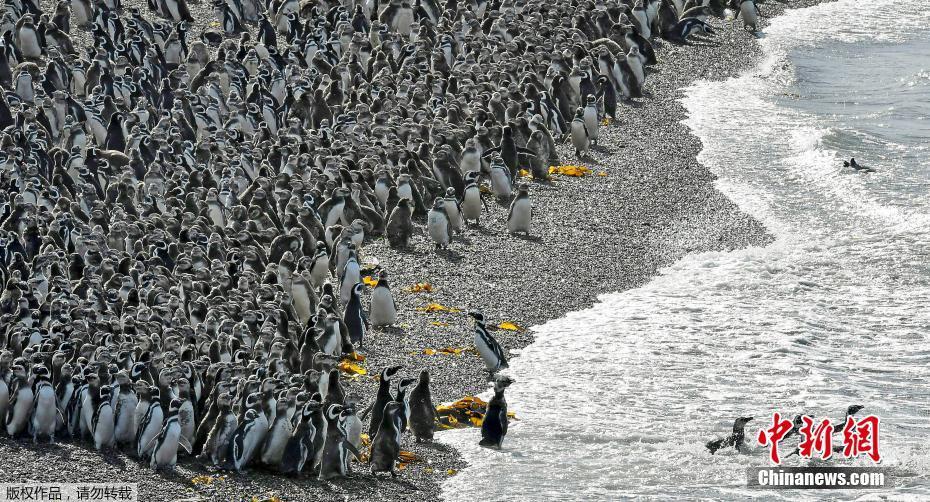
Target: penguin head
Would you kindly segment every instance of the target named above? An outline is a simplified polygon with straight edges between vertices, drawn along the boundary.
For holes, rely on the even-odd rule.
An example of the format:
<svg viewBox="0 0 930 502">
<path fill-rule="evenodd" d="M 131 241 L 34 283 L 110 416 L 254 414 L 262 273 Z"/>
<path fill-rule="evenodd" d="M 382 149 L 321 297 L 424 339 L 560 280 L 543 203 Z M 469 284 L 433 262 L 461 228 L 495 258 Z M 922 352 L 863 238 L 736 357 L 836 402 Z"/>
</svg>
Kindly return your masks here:
<svg viewBox="0 0 930 502">
<path fill-rule="evenodd" d="M 740 417 L 735 420 L 733 428 L 734 432 L 738 431 L 742 431 L 747 423 L 753 420 L 753 417 Z"/>
<path fill-rule="evenodd" d="M 403 369 L 404 366 L 398 365 L 397 366 L 393 366 L 385 368 L 381 371 L 380 377 L 381 381 L 390 382 L 393 378 L 395 376 Z"/>
<path fill-rule="evenodd" d="M 847 410 L 847 414 L 848 416 L 852 416 L 856 414 L 859 411 L 865 407 L 862 405 L 850 405 Z"/>
<path fill-rule="evenodd" d="M 476 311 L 471 311 L 467 314 L 471 317 L 477 322 L 483 324 L 486 322 L 485 316 L 480 312 Z"/>
<path fill-rule="evenodd" d="M 326 415 L 327 419 L 332 420 L 336 420 L 340 417 L 342 412 L 344 408 L 342 405 L 336 404 L 331 404 L 326 411 Z"/>
<path fill-rule="evenodd" d="M 497 374 L 494 381 L 494 386 L 495 392 L 501 392 L 515 382 L 511 377 L 501 374 Z"/>
<path fill-rule="evenodd" d="M 48 379 L 50 376 L 50 372 L 48 368 L 43 365 L 38 364 L 33 366 L 32 370 L 33 376 L 37 379 Z"/>
<path fill-rule="evenodd" d="M 359 282 L 354 285 L 352 290 L 353 294 L 359 297 L 361 297 L 366 287 L 364 283 L 360 282 Z"/>
</svg>

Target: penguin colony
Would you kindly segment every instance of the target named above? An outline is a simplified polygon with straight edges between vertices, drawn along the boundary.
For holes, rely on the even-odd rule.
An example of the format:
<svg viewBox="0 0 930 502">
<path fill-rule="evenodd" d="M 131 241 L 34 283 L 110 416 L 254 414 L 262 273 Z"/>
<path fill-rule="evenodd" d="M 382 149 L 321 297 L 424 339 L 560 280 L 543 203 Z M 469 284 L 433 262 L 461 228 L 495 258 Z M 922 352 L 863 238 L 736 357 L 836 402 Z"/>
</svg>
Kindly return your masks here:
<svg viewBox="0 0 930 502">
<path fill-rule="evenodd" d="M 6 434 L 35 441 L 65 438 L 103 448 L 120 448 L 157 469 L 172 468 L 185 451 L 205 464 L 238 471 L 257 465 L 289 474 L 306 473 L 326 480 L 349 475 L 368 414 L 371 472 L 394 474 L 402 436 L 408 429 L 418 441 L 433 439 L 435 419 L 427 371 L 402 379 L 400 367 L 383 368 L 373 406 L 359 411 L 363 396 L 345 392 L 337 365 L 343 356 L 363 350 L 368 329 L 395 324 L 397 312 L 385 269 L 370 296 L 361 282 L 362 247 L 372 239 L 385 237 L 393 247 L 406 248 L 413 233 L 425 230 L 437 248 L 445 248 L 466 224 L 478 224 L 486 206 L 482 181 L 509 210 L 508 232 L 531 233 L 530 185 L 517 181 L 522 166 L 543 181 L 549 165 L 559 165 L 556 143 L 569 140 L 580 157 L 597 143 L 601 119 L 616 116 L 617 100 L 641 97 L 648 66 L 656 63 L 654 39 L 683 42 L 696 33 L 714 33 L 704 19 L 724 12 L 720 0 L 466 1 L 215 0 L 216 27 L 189 34 L 193 19 L 185 0 L 149 0 L 145 12 L 116 0 L 7 0 L 0 21 L 0 294 L 0 413 Z M 480 444 L 498 449 L 507 431 L 506 376 L 496 375 Z M 504 352 L 475 311 L 475 347 L 491 373 L 507 368 Z M 757 13 L 751 0 L 731 4 L 754 29 Z"/>
</svg>

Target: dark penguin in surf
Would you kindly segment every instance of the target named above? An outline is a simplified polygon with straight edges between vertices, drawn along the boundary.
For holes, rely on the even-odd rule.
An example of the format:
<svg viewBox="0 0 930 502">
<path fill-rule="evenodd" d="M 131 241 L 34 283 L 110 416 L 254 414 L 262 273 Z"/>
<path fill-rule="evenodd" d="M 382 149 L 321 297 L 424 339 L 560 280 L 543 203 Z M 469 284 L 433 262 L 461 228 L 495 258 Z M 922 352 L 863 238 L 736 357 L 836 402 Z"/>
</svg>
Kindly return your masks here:
<svg viewBox="0 0 930 502">
<path fill-rule="evenodd" d="M 509 423 L 507 404 L 504 395 L 505 389 L 513 383 L 513 380 L 506 376 L 500 375 L 496 377 L 494 384 L 494 394 L 492 398 L 488 403 L 485 415 L 482 423 L 481 432 L 482 438 L 478 445 L 488 448 L 500 449 L 504 438 L 508 431 L 508 421 Z"/>
<path fill-rule="evenodd" d="M 844 161 L 842 165 L 846 168 L 851 168 L 857 172 L 871 173 L 876 171 L 873 168 L 866 166 L 858 164 L 855 158 L 852 158 L 848 161 Z"/>
<path fill-rule="evenodd" d="M 753 417 L 739 417 L 734 422 L 731 434 L 727 437 L 710 441 L 705 445 L 712 454 L 716 453 L 717 451 L 732 445 L 736 451 L 740 453 L 744 453 L 748 450 L 745 441 L 745 427 L 747 423 L 753 420 Z"/>
</svg>

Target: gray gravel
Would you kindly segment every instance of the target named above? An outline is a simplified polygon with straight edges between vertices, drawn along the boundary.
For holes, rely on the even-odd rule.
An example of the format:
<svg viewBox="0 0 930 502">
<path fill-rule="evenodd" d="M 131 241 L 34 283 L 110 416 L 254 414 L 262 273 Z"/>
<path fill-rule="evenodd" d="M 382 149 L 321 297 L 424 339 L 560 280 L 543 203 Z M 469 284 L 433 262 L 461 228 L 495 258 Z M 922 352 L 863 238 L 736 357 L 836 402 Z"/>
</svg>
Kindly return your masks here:
<svg viewBox="0 0 930 502">
<path fill-rule="evenodd" d="M 684 46 L 656 42 L 660 63 L 646 80 L 646 98 L 622 105 L 618 121 L 601 131 L 601 145 L 580 163 L 565 145 L 559 149 L 564 164 L 585 164 L 593 173 L 583 178 L 555 177 L 551 184 L 533 183 L 529 192 L 535 208 L 533 238 L 512 238 L 505 230 L 506 208 L 493 203 L 480 228 L 470 228 L 445 251 L 436 253 L 425 232 L 412 238 L 413 251 L 397 252 L 379 240 L 364 247 L 364 259 L 377 261 L 389 271 L 400 312 L 400 329 L 372 333 L 366 343 L 368 360 L 364 363 L 371 372 L 393 363 L 405 364 L 411 377 L 421 368 L 430 369 L 436 404 L 481 392 L 487 387 L 487 375 L 477 354 L 466 351 L 461 356 L 423 354 L 424 348 L 472 348 L 472 329 L 465 311 L 480 308 L 493 325 L 507 320 L 525 328 L 591 305 L 599 294 L 636 287 L 648 281 L 658 269 L 692 252 L 735 249 L 771 241 L 763 225 L 744 214 L 713 187 L 714 176 L 695 159 L 702 145 L 680 122 L 684 116 L 680 89 L 699 79 L 724 79 L 752 66 L 760 53 L 753 36 L 732 24 L 714 21 L 721 29 L 716 37 Z M 157 474 L 121 453 L 100 454 L 81 444 L 33 445 L 4 438 L 0 442 L 0 482 L 43 481 L 138 482 L 142 500 L 245 500 L 275 496 L 287 500 L 438 500 L 440 482 L 464 465 L 456 451 L 440 443 L 425 445 L 405 444 L 423 460 L 409 465 L 396 480 L 374 480 L 367 472 L 349 480 L 326 484 L 308 479 L 292 479 L 259 471 L 219 478 L 208 485 L 191 483 L 195 476 L 216 474 L 184 458 L 174 474 Z M 494 334 L 507 350 L 520 349 L 533 341 L 529 332 L 497 330 Z M 195 36 L 215 18 L 208 2 L 190 5 L 196 21 L 190 32 Z M 349 386 L 373 397 L 376 382 L 365 376 Z M 415 309 L 433 302 L 462 311 L 425 313 Z M 766 18 L 781 12 L 786 4 L 768 2 L 759 6 Z M 432 293 L 411 293 L 405 289 L 418 282 L 431 283 Z M 786 2 L 793 7 L 814 4 L 817 0 Z"/>
</svg>

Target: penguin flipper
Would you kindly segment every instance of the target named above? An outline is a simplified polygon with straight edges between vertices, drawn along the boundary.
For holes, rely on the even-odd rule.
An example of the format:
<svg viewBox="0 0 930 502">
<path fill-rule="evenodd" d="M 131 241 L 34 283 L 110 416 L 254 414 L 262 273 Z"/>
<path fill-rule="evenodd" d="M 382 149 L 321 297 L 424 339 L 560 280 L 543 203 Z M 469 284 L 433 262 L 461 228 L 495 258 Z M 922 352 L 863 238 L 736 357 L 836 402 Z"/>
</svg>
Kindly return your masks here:
<svg viewBox="0 0 930 502">
<path fill-rule="evenodd" d="M 352 443 L 348 441 L 344 441 L 345 445 L 347 449 L 353 453 L 357 459 L 361 459 L 361 454 L 359 450 Z"/>
<path fill-rule="evenodd" d="M 524 155 L 528 156 L 535 157 L 537 156 L 536 152 L 533 151 L 523 147 L 517 147 L 517 152 Z"/>
<path fill-rule="evenodd" d="M 182 435 L 182 436 L 179 437 L 179 445 L 189 454 L 193 453 L 192 452 L 193 448 L 188 439 Z"/>
</svg>

